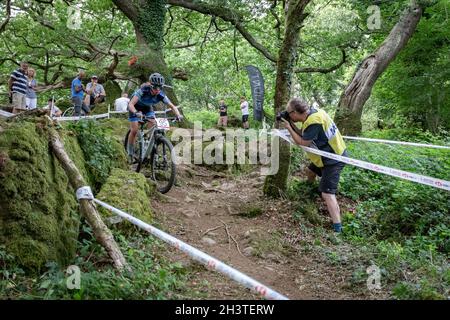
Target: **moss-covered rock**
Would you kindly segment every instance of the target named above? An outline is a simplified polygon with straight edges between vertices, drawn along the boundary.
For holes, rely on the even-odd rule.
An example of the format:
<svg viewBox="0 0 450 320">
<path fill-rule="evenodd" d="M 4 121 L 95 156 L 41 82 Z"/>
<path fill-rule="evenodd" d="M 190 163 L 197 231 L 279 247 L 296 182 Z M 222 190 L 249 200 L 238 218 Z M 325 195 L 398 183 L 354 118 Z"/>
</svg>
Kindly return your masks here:
<svg viewBox="0 0 450 320">
<path fill-rule="evenodd" d="M 123 144 L 125 137 L 125 136 L 128 131 L 130 127 L 130 123 L 127 118 L 126 118 L 118 116 L 114 118 L 104 119 L 100 121 L 99 120 L 99 125 L 105 129 L 105 133 L 112 137 L 117 141 Z"/>
<path fill-rule="evenodd" d="M 264 210 L 260 207 L 253 205 L 249 205 L 241 208 L 240 211 L 239 215 L 248 218 L 253 218 L 262 215 L 263 211 Z"/>
<path fill-rule="evenodd" d="M 110 176 L 102 187 L 97 197 L 99 199 L 134 216 L 139 219 L 148 223 L 151 223 L 153 218 L 153 214 L 150 202 L 150 197 L 156 193 L 155 185 L 150 185 L 142 174 L 118 169 L 113 169 Z M 130 223 L 126 221 L 123 221 L 117 224 L 121 230 L 125 231 L 134 230 L 134 229 Z M 104 208 L 100 208 L 101 215 L 105 216 L 107 221 L 112 221 L 116 219 L 109 219 L 116 215 L 114 215 Z"/>
<path fill-rule="evenodd" d="M 55 261 L 61 264 L 69 263 L 75 254 L 80 217 L 78 211 L 78 206 L 74 192 L 70 186 L 66 174 L 50 151 L 46 132 L 33 122 L 23 121 L 12 123 L 2 124 L 3 130 L 0 135 L 0 244 L 5 245 L 7 252 L 14 256 L 18 263 L 28 270 L 39 271 L 47 261 Z M 64 141 L 73 160 L 82 168 L 83 159 L 82 153 L 76 147 L 76 138 L 65 135 Z"/>
<path fill-rule="evenodd" d="M 110 104 L 113 107 L 116 99 L 121 97 L 122 91 L 122 90 L 118 83 L 114 81 L 108 81 L 104 84 L 104 88 L 106 93 L 106 100 L 105 98 L 106 105 Z"/>
</svg>

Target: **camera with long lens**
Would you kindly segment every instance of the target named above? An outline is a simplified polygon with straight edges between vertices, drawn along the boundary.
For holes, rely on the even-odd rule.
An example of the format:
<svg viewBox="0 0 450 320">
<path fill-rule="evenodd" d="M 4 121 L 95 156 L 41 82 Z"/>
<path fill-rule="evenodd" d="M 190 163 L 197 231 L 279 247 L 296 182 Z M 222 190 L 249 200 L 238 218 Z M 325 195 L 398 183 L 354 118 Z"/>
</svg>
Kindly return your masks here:
<svg viewBox="0 0 450 320">
<path fill-rule="evenodd" d="M 290 120 L 289 112 L 287 111 L 283 111 L 278 113 L 277 114 L 276 119 L 277 121 L 281 121 L 281 119 L 284 119 L 288 121 Z"/>
</svg>

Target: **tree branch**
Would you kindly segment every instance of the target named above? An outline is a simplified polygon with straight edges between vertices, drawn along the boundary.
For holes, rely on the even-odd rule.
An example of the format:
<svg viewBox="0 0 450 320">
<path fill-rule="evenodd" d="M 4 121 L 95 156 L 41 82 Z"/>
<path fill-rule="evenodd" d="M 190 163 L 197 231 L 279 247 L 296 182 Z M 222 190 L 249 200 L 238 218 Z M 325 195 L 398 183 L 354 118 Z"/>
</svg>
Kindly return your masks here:
<svg viewBox="0 0 450 320">
<path fill-rule="evenodd" d="M 113 3 L 128 17 L 133 24 L 137 19 L 139 14 L 137 8 L 133 3 L 132 1 L 126 0 L 113 0 Z"/>
<path fill-rule="evenodd" d="M 223 6 L 213 5 L 205 3 L 200 1 L 184 0 L 167 0 L 167 3 L 174 6 L 178 6 L 204 14 L 219 17 L 223 20 L 232 24 L 250 44 L 264 55 L 268 59 L 273 62 L 277 62 L 277 58 L 269 52 L 270 51 L 257 41 L 245 28 L 242 23 L 243 18 L 239 13 Z M 115 2 L 119 0 L 114 0 Z"/>
<path fill-rule="evenodd" d="M 341 48 L 342 56 L 342 58 L 340 62 L 334 66 L 327 68 L 313 67 L 309 67 L 299 68 L 294 71 L 297 73 L 320 73 L 324 74 L 332 72 L 338 69 L 339 68 L 346 62 L 347 58 L 345 50 Z"/>
<path fill-rule="evenodd" d="M 4 21 L 0 24 L 0 33 L 1 33 L 6 30 L 6 26 L 9 22 L 11 17 L 11 0 L 6 0 L 6 17 Z"/>
</svg>

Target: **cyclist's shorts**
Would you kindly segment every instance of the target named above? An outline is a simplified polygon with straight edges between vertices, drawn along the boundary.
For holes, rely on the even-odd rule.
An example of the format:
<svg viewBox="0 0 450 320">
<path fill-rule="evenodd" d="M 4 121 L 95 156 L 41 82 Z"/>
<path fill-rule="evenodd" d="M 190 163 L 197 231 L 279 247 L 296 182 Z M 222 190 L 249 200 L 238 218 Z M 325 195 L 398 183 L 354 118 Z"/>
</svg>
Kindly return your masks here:
<svg viewBox="0 0 450 320">
<path fill-rule="evenodd" d="M 129 113 L 129 121 L 132 122 L 138 122 L 140 119 L 141 118 L 137 116 L 133 116 L 133 115 L 130 111 Z M 142 114 L 146 115 L 145 116 L 145 117 L 154 119 L 155 117 L 155 113 L 154 111 L 150 111 Z"/>
</svg>

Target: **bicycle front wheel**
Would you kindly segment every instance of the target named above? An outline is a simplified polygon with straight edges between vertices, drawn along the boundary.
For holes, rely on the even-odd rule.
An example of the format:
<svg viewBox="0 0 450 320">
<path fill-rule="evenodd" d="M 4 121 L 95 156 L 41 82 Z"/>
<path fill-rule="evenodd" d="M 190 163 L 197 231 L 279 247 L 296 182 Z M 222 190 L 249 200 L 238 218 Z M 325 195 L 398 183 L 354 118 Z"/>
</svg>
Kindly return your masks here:
<svg viewBox="0 0 450 320">
<path fill-rule="evenodd" d="M 157 186 L 158 191 L 162 193 L 167 193 L 171 189 L 175 182 L 176 172 L 176 166 L 172 151 L 173 151 L 173 146 L 169 140 L 165 136 L 161 136 L 156 138 L 155 144 L 150 157 L 150 163 L 151 171 L 150 173 L 151 179 L 155 181 Z"/>
<path fill-rule="evenodd" d="M 142 148 L 143 140 L 142 134 L 139 130 L 136 135 L 136 137 L 134 145 L 134 152 L 133 161 L 131 165 L 133 170 L 133 171 L 140 172 L 142 165 L 142 158 L 143 146 Z M 127 147 L 130 133 L 129 129 L 125 137 L 124 144 L 125 151 L 127 152 Z"/>
</svg>

